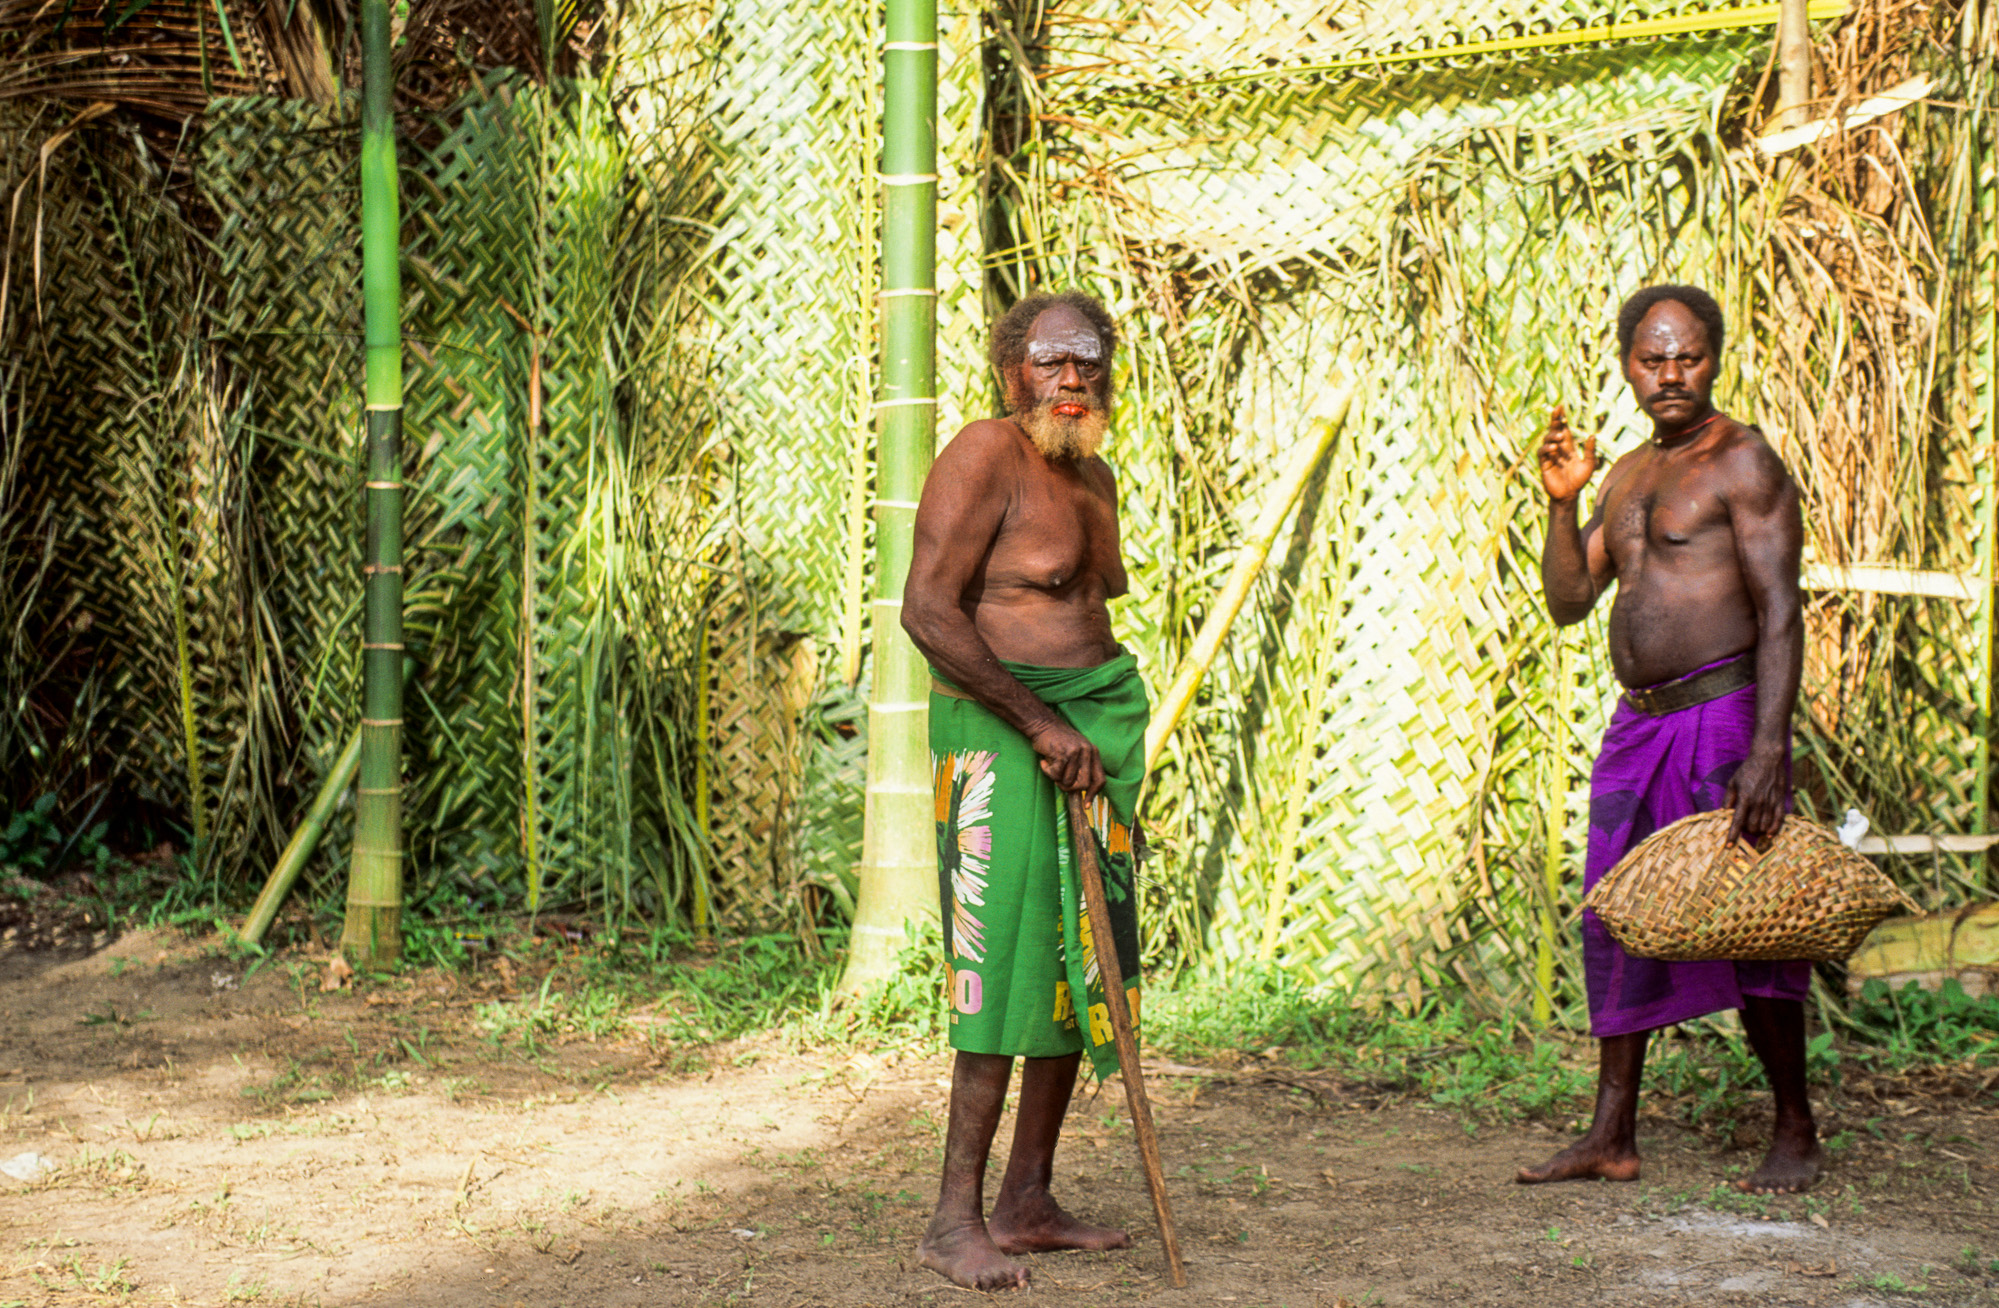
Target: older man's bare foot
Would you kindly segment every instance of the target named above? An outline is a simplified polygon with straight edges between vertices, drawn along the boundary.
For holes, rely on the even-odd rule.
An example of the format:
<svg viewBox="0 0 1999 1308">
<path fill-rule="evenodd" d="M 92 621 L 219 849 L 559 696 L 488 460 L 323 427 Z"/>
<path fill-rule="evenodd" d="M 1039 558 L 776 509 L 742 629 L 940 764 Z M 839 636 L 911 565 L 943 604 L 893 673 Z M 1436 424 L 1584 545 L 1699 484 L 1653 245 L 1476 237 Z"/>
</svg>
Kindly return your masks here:
<svg viewBox="0 0 1999 1308">
<path fill-rule="evenodd" d="M 999 1249 L 1008 1254 L 1074 1250 L 1097 1251 L 1130 1247 L 1131 1241 L 1126 1231 L 1087 1224 L 1069 1214 L 1044 1190 L 1033 1197 L 1011 1202 L 1004 1196 L 996 1204 L 987 1228 L 992 1240 Z"/>
<path fill-rule="evenodd" d="M 919 1245 L 920 1262 L 960 1286 L 981 1291 L 1025 1287 L 1029 1280 L 1028 1269 L 1006 1257 L 982 1226 L 968 1225 L 939 1230 L 934 1227 L 926 1233 Z"/>
<path fill-rule="evenodd" d="M 1824 1155 L 1814 1133 L 1807 1129 L 1802 1131 L 1779 1131 L 1761 1165 L 1748 1177 L 1733 1183 L 1735 1188 L 1745 1193 L 1767 1195 L 1801 1193 L 1810 1187 L 1822 1170 Z"/>
<path fill-rule="evenodd" d="M 1520 1168 L 1515 1179 L 1523 1185 L 1590 1179 L 1630 1182 L 1639 1179 L 1641 1160 L 1635 1149 L 1601 1144 L 1586 1137 L 1540 1165 Z"/>
</svg>

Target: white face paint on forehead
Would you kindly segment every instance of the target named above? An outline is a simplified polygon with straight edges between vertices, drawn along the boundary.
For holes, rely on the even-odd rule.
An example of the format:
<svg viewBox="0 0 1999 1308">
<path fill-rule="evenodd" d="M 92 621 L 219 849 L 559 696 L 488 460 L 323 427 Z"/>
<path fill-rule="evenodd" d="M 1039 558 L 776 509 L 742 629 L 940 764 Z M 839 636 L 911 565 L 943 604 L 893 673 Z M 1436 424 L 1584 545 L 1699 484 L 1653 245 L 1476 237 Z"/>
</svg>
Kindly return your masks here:
<svg viewBox="0 0 1999 1308">
<path fill-rule="evenodd" d="M 1635 336 L 1632 353 L 1634 357 L 1676 357 L 1687 354 L 1705 354 L 1710 352 L 1706 329 L 1692 311 L 1678 301 L 1668 300 L 1655 305 L 1642 320 Z"/>
<path fill-rule="evenodd" d="M 1082 315 L 1064 306 L 1047 310 L 1038 316 L 1030 331 L 1025 347 L 1025 357 L 1031 361 L 1067 356 L 1080 361 L 1103 362 L 1103 347 L 1095 329 Z"/>
</svg>

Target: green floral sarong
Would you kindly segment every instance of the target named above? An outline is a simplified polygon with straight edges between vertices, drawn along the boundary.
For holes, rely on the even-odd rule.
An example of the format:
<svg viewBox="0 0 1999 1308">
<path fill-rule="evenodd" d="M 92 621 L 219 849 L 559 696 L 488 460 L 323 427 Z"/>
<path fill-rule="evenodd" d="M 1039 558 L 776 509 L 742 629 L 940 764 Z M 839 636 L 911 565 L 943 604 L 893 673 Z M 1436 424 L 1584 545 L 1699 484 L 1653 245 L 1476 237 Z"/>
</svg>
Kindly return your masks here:
<svg viewBox="0 0 1999 1308">
<path fill-rule="evenodd" d="M 977 702 L 933 690 L 929 704 L 929 738 L 935 772 L 940 891 L 950 974 L 950 1044 L 968 1052 L 1046 1057 L 1087 1049 L 1100 1079 L 1117 1072 L 1118 1064 L 1072 847 L 1064 800 L 1024 736 Z M 1122 653 L 1104 664 L 1078 669 L 1004 663 L 1004 667 L 1098 747 L 1107 782 L 1088 810 L 1133 1018 L 1138 1014 L 1139 949 L 1131 831 L 1140 787 L 1149 704 L 1134 656 Z"/>
</svg>

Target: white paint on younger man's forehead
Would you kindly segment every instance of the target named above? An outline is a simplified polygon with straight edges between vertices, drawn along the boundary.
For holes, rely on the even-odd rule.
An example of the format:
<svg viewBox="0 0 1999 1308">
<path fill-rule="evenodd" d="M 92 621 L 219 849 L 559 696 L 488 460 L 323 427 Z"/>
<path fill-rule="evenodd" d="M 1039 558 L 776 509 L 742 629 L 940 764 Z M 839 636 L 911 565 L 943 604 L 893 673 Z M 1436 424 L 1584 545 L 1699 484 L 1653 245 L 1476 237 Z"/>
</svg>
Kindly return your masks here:
<svg viewBox="0 0 1999 1308">
<path fill-rule="evenodd" d="M 1025 357 L 1031 361 L 1067 356 L 1078 360 L 1103 362 L 1103 346 L 1096 330 L 1084 316 L 1066 306 L 1057 306 L 1041 312 L 1031 327 L 1025 346 Z"/>
<path fill-rule="evenodd" d="M 1705 326 L 1685 305 L 1675 300 L 1663 300 L 1650 309 L 1641 321 L 1634 340 L 1632 354 L 1636 356 L 1674 356 L 1690 353 L 1709 353 L 1711 349 Z"/>
</svg>

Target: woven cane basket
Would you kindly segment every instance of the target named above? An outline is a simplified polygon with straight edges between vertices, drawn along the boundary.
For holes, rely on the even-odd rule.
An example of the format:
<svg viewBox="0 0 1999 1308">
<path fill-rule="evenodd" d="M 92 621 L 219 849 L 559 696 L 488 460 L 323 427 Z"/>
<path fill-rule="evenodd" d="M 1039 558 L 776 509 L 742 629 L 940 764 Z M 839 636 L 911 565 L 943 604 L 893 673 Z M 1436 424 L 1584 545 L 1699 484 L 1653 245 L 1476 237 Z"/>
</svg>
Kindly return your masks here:
<svg viewBox="0 0 1999 1308">
<path fill-rule="evenodd" d="M 1636 956 L 1675 961 L 1712 959 L 1841 961 L 1850 956 L 1877 923 L 1898 912 L 1918 912 L 1918 906 L 1867 859 L 1843 845 L 1831 830 L 1800 817 L 1787 816 L 1778 835 L 1760 852 L 1741 841 L 1725 848 L 1733 810 L 1721 809 L 1686 817 L 1646 838 L 1603 877 L 1583 900 L 1627 951 Z"/>
</svg>

